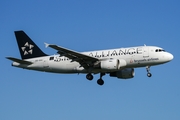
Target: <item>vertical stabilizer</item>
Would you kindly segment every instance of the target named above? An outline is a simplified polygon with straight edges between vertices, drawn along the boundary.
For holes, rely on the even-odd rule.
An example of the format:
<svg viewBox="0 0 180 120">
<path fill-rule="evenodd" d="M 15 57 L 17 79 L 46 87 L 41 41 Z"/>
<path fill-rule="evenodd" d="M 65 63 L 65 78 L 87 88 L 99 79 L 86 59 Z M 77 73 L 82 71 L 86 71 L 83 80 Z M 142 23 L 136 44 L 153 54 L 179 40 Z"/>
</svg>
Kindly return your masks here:
<svg viewBox="0 0 180 120">
<path fill-rule="evenodd" d="M 18 46 L 21 56 L 22 59 L 26 59 L 38 57 L 47 56 L 38 46 L 34 43 L 24 31 L 15 31 L 16 41 L 17 39 Z"/>
</svg>

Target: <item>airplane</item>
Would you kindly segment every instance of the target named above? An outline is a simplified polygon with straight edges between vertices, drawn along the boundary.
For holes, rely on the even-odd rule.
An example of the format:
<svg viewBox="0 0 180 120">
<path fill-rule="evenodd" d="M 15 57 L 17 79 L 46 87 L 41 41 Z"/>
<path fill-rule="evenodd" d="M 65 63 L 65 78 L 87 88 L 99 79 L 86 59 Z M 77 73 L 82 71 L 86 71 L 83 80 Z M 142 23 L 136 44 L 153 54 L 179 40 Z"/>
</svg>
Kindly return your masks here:
<svg viewBox="0 0 180 120">
<path fill-rule="evenodd" d="M 146 67 L 148 77 L 151 77 L 150 68 L 152 66 L 163 64 L 168 62 L 172 60 L 174 56 L 171 53 L 167 52 L 162 48 L 154 46 L 145 46 L 147 45 L 142 46 L 123 48 L 112 49 L 102 50 L 83 52 L 79 52 L 72 50 L 53 44 L 45 43 L 45 46 L 56 50 L 58 54 L 54 55 L 48 55 L 43 52 L 31 39 L 24 31 L 20 30 L 21 31 L 14 31 L 15 35 L 17 41 L 20 54 L 22 59 L 11 57 L 5 57 L 10 60 L 13 61 L 12 66 L 21 68 L 26 69 L 46 72 L 57 73 L 67 74 L 80 73 L 86 74 L 86 79 L 90 80 L 94 79 L 92 74 L 100 74 L 100 78 L 96 81 L 99 86 L 104 84 L 102 77 L 108 73 L 110 77 L 114 77 L 126 80 L 134 77 L 135 73 L 134 69 L 141 67 Z"/>
</svg>

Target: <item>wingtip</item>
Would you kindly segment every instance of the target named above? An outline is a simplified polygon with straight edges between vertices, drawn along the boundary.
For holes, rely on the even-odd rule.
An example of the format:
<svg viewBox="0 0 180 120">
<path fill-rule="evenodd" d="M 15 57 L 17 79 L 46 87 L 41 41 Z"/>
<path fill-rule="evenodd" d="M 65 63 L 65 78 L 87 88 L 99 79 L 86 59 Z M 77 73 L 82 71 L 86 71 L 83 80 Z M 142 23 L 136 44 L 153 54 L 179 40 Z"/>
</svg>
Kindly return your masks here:
<svg viewBox="0 0 180 120">
<path fill-rule="evenodd" d="M 48 43 L 44 43 L 46 48 L 50 46 L 49 45 Z"/>
</svg>

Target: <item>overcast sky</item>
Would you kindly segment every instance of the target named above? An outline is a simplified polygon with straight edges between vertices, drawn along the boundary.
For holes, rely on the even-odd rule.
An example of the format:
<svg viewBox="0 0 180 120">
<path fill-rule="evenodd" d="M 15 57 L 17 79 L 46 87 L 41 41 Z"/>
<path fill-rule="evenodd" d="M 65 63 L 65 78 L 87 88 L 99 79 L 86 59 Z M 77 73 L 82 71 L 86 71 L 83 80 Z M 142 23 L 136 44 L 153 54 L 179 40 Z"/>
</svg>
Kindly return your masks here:
<svg viewBox="0 0 180 120">
<path fill-rule="evenodd" d="M 137 120 L 180 120 L 180 94 L 179 63 L 180 59 L 179 55 L 180 21 L 180 0 L 114 0 L 63 0 L 50 1 L 31 0 L 27 1 L 21 0 L 16 1 L 12 0 L 0 1 L 0 38 L 1 42 L 0 47 L 1 70 L 0 81 L 0 120 L 75 120 Z M 10 66 L 12 62 L 4 58 L 7 56 L 12 56 L 20 59 L 20 55 L 14 35 L 14 30 L 24 30 L 46 54 L 56 54 L 57 51 L 50 48 L 45 48 L 44 42 L 55 44 L 78 51 L 84 51 L 104 49 L 126 47 L 139 46 L 144 44 L 158 46 L 163 48 L 174 55 L 174 60 L 164 65 L 156 66 L 151 68 L 152 78 L 147 78 L 146 68 L 141 68 L 135 69 L 136 74 L 133 79 L 125 80 L 110 77 L 107 75 L 103 77 L 105 84 L 102 86 L 97 85 L 96 81 L 99 77 L 99 74 L 95 75 L 93 81 L 86 80 L 85 74 L 77 74 L 69 75 L 48 73 L 26 70 Z"/>
</svg>

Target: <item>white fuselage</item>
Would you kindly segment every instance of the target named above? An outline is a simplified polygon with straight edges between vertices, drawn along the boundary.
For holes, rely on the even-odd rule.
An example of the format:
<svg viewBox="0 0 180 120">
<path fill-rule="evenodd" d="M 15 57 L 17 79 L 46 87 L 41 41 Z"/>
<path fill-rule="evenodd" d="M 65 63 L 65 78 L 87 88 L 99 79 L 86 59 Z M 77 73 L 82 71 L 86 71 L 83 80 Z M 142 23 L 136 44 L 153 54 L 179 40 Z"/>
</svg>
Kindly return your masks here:
<svg viewBox="0 0 180 120">
<path fill-rule="evenodd" d="M 173 59 L 173 55 L 169 53 L 164 51 L 162 48 L 153 46 L 142 46 L 138 47 L 122 48 L 117 49 L 101 50 L 97 51 L 83 52 L 81 53 L 87 55 L 92 56 L 99 59 L 100 60 L 106 60 L 111 58 L 120 60 L 120 66 L 122 63 L 122 66 L 117 71 L 121 69 L 128 68 L 135 68 L 139 67 L 152 66 L 165 63 L 168 62 Z M 28 65 L 26 65 L 15 62 L 14 61 L 12 65 L 17 67 L 34 70 L 50 72 L 57 73 L 87 73 L 90 71 L 83 67 L 77 62 L 70 59 L 66 57 L 58 55 L 51 55 L 53 56 L 37 57 L 39 58 L 26 59 L 26 61 L 30 61 L 34 64 Z M 93 73 L 108 72 L 111 72 L 107 70 L 95 69 L 91 69 L 92 74 Z"/>
</svg>

